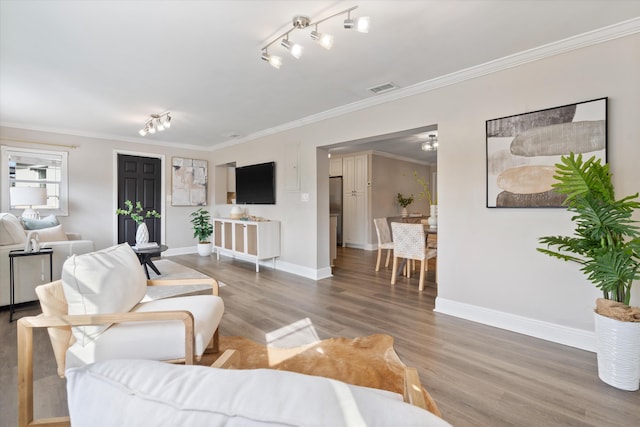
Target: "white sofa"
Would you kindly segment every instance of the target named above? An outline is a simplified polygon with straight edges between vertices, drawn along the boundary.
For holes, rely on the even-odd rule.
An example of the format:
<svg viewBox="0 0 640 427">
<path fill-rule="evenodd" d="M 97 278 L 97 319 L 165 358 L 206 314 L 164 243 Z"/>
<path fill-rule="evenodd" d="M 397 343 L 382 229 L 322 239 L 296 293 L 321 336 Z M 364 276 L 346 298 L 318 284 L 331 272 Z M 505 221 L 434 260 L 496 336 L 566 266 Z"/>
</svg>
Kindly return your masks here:
<svg viewBox="0 0 640 427">
<path fill-rule="evenodd" d="M 38 300 L 35 293 L 36 286 L 61 278 L 62 266 L 65 260 L 73 254 L 84 254 L 95 250 L 94 243 L 89 240 L 82 240 L 80 235 L 76 233 L 65 233 L 53 216 L 40 221 L 26 220 L 29 227 L 45 227 L 37 229 L 39 235 L 41 248 L 53 248 L 52 260 L 53 264 L 53 279 L 49 279 L 49 269 L 48 256 L 21 257 L 14 259 L 15 295 L 15 303 Z M 0 306 L 5 306 L 10 304 L 10 268 L 9 251 L 14 250 L 24 250 L 27 233 L 32 230 L 26 229 L 22 221 L 10 213 L 0 213 Z"/>
</svg>

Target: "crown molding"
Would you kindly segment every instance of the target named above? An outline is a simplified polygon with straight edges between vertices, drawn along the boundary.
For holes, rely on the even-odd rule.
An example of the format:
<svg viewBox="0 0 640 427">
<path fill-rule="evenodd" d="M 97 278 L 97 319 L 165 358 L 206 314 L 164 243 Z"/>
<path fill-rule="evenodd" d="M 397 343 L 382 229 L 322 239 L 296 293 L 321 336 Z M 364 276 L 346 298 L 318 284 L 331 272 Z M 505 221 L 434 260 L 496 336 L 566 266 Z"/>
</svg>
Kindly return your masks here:
<svg viewBox="0 0 640 427">
<path fill-rule="evenodd" d="M 345 105 L 280 125 L 253 133 L 242 138 L 227 141 L 212 147 L 213 151 L 318 122 L 386 103 L 435 90 L 444 87 L 518 66 L 575 50 L 631 35 L 640 32 L 640 17 L 632 19 L 568 38 L 544 45 L 452 73 L 373 97 Z"/>
</svg>

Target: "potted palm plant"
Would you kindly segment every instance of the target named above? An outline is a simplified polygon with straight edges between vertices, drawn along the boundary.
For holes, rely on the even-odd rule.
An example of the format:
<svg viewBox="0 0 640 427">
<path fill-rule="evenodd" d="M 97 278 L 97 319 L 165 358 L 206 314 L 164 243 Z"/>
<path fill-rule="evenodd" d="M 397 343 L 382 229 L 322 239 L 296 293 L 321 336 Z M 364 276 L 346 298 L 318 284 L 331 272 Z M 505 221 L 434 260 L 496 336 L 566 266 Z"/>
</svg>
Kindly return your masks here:
<svg viewBox="0 0 640 427">
<path fill-rule="evenodd" d="M 209 256 L 212 252 L 212 245 L 210 238 L 213 232 L 213 226 L 210 222 L 210 216 L 208 211 L 202 208 L 200 208 L 191 213 L 191 222 L 194 232 L 194 237 L 198 239 L 198 246 L 197 246 L 199 255 L 204 256 Z"/>
<path fill-rule="evenodd" d="M 561 158 L 561 163 L 556 165 L 556 173 L 554 177 L 558 182 L 552 185 L 556 191 L 567 196 L 564 204 L 573 215 L 572 220 L 575 224 L 574 236 L 548 236 L 539 238 L 539 242 L 548 246 L 536 250 L 553 257 L 581 264 L 581 270 L 593 284 L 603 292 L 603 298 L 599 298 L 596 304 L 595 317 L 597 343 L 598 371 L 600 379 L 611 386 L 630 391 L 638 390 L 640 379 L 640 308 L 629 307 L 633 281 L 640 279 L 640 233 L 632 215 L 639 208 L 638 193 L 616 200 L 608 164 L 601 164 L 600 159 L 592 157 L 585 161 L 572 153 Z"/>
</svg>

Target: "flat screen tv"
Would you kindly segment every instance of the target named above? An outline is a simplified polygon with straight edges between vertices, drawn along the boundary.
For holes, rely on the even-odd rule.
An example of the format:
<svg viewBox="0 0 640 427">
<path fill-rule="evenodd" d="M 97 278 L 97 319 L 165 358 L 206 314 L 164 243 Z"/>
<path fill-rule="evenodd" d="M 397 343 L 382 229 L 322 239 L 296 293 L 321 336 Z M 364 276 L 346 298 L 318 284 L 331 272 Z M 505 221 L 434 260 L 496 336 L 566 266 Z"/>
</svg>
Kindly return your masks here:
<svg viewBox="0 0 640 427">
<path fill-rule="evenodd" d="M 260 164 L 238 167 L 235 170 L 236 184 L 236 204 L 275 204 L 275 162 L 269 162 Z"/>
</svg>

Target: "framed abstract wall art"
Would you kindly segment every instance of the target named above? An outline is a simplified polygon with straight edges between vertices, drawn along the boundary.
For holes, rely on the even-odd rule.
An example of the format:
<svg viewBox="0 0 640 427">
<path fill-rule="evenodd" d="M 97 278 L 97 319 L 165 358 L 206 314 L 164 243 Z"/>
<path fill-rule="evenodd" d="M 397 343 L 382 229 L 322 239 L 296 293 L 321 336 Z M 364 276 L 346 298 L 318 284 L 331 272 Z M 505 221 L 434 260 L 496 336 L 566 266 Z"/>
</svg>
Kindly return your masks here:
<svg viewBox="0 0 640 427">
<path fill-rule="evenodd" d="M 605 163 L 607 159 L 607 97 L 588 101 L 486 121 L 487 208 L 521 208 L 562 207 L 565 196 L 555 192 L 551 186 L 554 182 L 555 164 L 559 162 L 561 156 L 571 153 L 582 154 L 585 159 L 594 155 Z"/>
<path fill-rule="evenodd" d="M 189 158 L 172 157 L 172 197 L 171 202 L 172 206 L 203 206 L 207 204 L 208 164 L 206 160 L 188 159 Z"/>
</svg>

